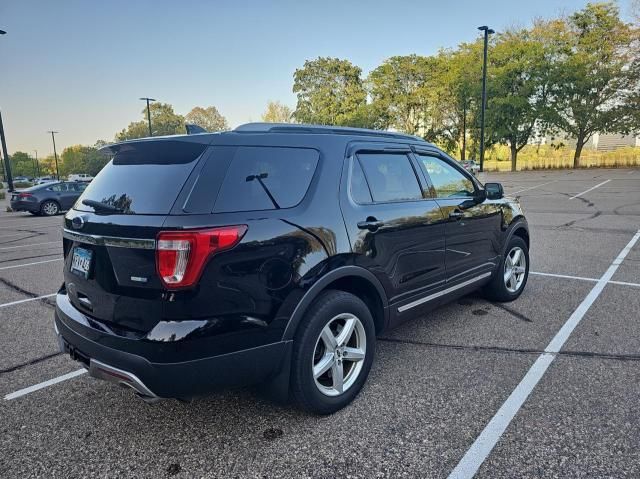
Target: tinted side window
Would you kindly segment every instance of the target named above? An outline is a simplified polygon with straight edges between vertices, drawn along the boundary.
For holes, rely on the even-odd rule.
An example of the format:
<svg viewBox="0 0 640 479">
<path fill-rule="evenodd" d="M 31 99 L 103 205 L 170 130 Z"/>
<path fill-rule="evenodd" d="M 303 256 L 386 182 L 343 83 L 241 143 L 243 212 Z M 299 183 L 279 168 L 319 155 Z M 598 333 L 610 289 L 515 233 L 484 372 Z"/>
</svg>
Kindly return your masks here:
<svg viewBox="0 0 640 479">
<path fill-rule="evenodd" d="M 475 190 L 473 182 L 458 170 L 441 159 L 423 154 L 418 155 L 421 165 L 430 179 L 436 194 L 437 198 L 458 197 L 474 197 Z"/>
<path fill-rule="evenodd" d="M 419 183 L 409 159 L 406 155 L 383 153 L 358 153 L 358 157 L 363 168 L 374 202 L 399 201 L 421 199 L 422 195 Z"/>
<path fill-rule="evenodd" d="M 351 196 L 356 203 L 362 204 L 371 203 L 372 199 L 370 191 L 360 163 L 357 159 L 354 159 L 350 186 Z"/>
<path fill-rule="evenodd" d="M 291 208 L 301 202 L 308 189 L 317 165 L 319 153 L 315 150 L 303 148 L 269 147 L 238 147 L 234 157 L 227 171 L 214 207 L 215 213 L 277 209 L 276 204 L 281 208 Z"/>
</svg>

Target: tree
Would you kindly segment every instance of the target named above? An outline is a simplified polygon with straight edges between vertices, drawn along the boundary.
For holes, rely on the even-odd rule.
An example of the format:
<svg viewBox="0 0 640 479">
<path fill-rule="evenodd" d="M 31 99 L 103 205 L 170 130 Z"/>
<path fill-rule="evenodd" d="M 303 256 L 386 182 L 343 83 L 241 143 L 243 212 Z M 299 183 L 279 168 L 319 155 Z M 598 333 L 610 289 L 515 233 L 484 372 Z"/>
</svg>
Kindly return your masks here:
<svg viewBox="0 0 640 479">
<path fill-rule="evenodd" d="M 419 134 L 426 129 L 430 119 L 429 84 L 435 70 L 436 60 L 432 57 L 426 57 L 415 55 L 395 56 L 388 59 L 370 73 L 368 83 L 373 107 L 379 117 L 380 127 L 385 128 L 393 128 L 409 134 Z"/>
<path fill-rule="evenodd" d="M 297 94 L 297 105 L 293 116 L 298 122 L 331 125 L 341 125 L 356 126 L 367 116 L 363 114 L 366 104 L 366 92 L 361 77 L 361 69 L 346 60 L 319 57 L 317 60 L 305 61 L 303 68 L 295 70 L 293 92 Z"/>
<path fill-rule="evenodd" d="M 292 120 L 292 112 L 290 108 L 284 105 L 277 101 L 269 101 L 266 109 L 262 117 L 262 122 L 277 123 L 290 123 Z"/>
<path fill-rule="evenodd" d="M 594 133 L 628 133 L 633 127 L 638 115 L 638 108 L 633 99 L 637 98 L 640 81 L 640 58 L 634 48 L 635 31 L 632 26 L 621 21 L 617 5 L 610 3 L 593 3 L 562 21 L 554 23 L 554 29 L 549 31 L 558 48 L 552 70 L 554 88 L 550 97 L 550 106 L 546 119 L 547 123 L 556 129 L 565 132 L 576 139 L 576 148 L 574 158 L 574 167 L 578 167 L 582 149 Z"/>
<path fill-rule="evenodd" d="M 96 147 L 80 145 L 74 145 L 64 149 L 60 157 L 60 174 L 63 176 L 76 173 L 87 173 L 94 176 L 106 165 L 109 160 L 108 156 L 100 153 Z"/>
<path fill-rule="evenodd" d="M 520 29 L 501 33 L 491 51 L 491 61 L 489 69 L 487 121 L 491 134 L 496 141 L 510 146 L 512 172 L 516 170 L 518 153 L 528 142 L 536 126 L 542 118 L 546 110 L 549 97 L 549 87 L 550 55 L 545 50 L 545 44 L 537 39 L 535 34 L 547 30 L 547 24 L 540 23 L 531 30 Z"/>
<path fill-rule="evenodd" d="M 170 104 L 162 103 L 151 103 L 150 108 L 151 120 L 153 135 L 156 136 L 181 134 L 185 133 L 185 119 L 180 115 L 176 114 Z M 115 141 L 121 141 L 145 137 L 149 136 L 147 113 L 146 107 L 142 110 L 143 120 L 130 123 L 127 128 L 116 134 Z"/>
<path fill-rule="evenodd" d="M 215 106 L 211 106 L 207 108 L 195 107 L 185 116 L 185 123 L 198 125 L 208 132 L 224 131 L 229 129 L 226 118 L 220 114 Z"/>
<path fill-rule="evenodd" d="M 29 154 L 21 151 L 16 151 L 10 157 L 10 159 L 12 174 L 14 177 L 19 176 L 24 176 L 31 177 L 36 176 L 36 168 L 35 159 L 29 156 Z"/>
</svg>

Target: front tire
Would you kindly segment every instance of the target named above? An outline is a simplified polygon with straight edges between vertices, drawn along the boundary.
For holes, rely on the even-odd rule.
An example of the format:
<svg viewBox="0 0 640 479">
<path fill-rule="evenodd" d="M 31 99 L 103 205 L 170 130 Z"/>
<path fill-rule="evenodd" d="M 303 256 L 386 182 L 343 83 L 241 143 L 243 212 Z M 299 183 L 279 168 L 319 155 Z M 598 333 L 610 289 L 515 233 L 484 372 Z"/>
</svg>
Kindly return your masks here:
<svg viewBox="0 0 640 479">
<path fill-rule="evenodd" d="M 310 307 L 295 336 L 292 360 L 291 389 L 295 402 L 303 409 L 311 413 L 324 415 L 333 413 L 349 404 L 357 395 L 365 383 L 375 356 L 375 327 L 371 313 L 363 301 L 351 294 L 343 291 L 328 290 L 322 293 Z"/>
<path fill-rule="evenodd" d="M 518 298 L 523 291 L 527 282 L 529 273 L 529 253 L 527 244 L 523 239 L 517 236 L 513 236 L 508 243 L 505 254 L 502 258 L 499 267 L 491 281 L 483 290 L 486 297 L 491 300 L 501 302 L 509 302 Z"/>
<path fill-rule="evenodd" d="M 42 215 L 49 216 L 53 216 L 57 215 L 60 211 L 60 207 L 59 206 L 55 201 L 47 200 L 41 205 L 41 209 L 40 210 Z"/>
</svg>

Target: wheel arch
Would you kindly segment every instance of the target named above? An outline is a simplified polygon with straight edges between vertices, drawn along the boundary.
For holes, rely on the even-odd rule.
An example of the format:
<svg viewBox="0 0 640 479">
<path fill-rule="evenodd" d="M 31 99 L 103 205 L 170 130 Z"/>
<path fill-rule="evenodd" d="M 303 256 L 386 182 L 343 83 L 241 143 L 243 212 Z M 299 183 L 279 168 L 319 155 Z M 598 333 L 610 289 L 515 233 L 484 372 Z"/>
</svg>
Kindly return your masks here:
<svg viewBox="0 0 640 479">
<path fill-rule="evenodd" d="M 308 309 L 313 302 L 323 291 L 331 289 L 345 291 L 353 294 L 363 300 L 371 312 L 373 316 L 377 334 L 383 330 L 388 322 L 388 302 L 386 293 L 380 281 L 369 271 L 362 267 L 349 265 L 338 267 L 323 276 L 310 287 L 296 306 L 288 322 L 283 335 L 283 340 L 293 340 L 298 327 Z"/>
<path fill-rule="evenodd" d="M 503 247 L 503 256 L 505 253 L 509 243 L 513 236 L 517 236 L 523 239 L 526 244 L 528 249 L 530 249 L 530 238 L 528 225 L 526 220 L 522 217 L 514 221 L 511 225 L 508 231 L 507 237 Z"/>
</svg>

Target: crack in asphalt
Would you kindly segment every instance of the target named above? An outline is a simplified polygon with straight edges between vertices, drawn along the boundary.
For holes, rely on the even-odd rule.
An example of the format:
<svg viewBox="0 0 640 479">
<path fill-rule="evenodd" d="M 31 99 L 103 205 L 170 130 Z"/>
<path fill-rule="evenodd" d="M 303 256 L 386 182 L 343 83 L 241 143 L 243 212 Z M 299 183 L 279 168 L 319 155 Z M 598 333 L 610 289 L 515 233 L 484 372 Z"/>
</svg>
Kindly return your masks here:
<svg viewBox="0 0 640 479">
<path fill-rule="evenodd" d="M 503 304 L 499 303 L 490 303 L 494 306 L 507 312 L 511 315 L 525 322 L 533 323 L 532 322 L 534 321 L 528 317 L 520 312 L 516 311 L 509 307 Z"/>
<path fill-rule="evenodd" d="M 12 259 L 6 259 L 0 263 L 1 264 L 8 262 L 39 258 L 54 256 L 62 256 L 62 253 L 58 252 L 56 253 L 48 254 L 32 256 L 16 258 Z"/>
<path fill-rule="evenodd" d="M 3 284 L 13 290 L 17 292 L 25 295 L 31 298 L 36 298 L 41 295 L 39 295 L 23 288 L 13 283 L 5 278 L 0 278 L 0 284 Z M 43 304 L 50 307 L 55 308 L 55 304 L 49 302 L 50 298 L 43 298 L 39 301 Z"/>
<path fill-rule="evenodd" d="M 622 354 L 567 350 L 556 353 L 548 353 L 543 350 L 523 348 L 511 348 L 495 346 L 465 345 L 461 345 L 442 343 L 433 343 L 413 340 L 384 337 L 377 337 L 378 341 L 424 346 L 441 349 L 465 350 L 479 352 L 488 352 L 524 354 L 536 355 L 545 354 L 552 354 L 558 356 L 585 357 L 585 358 L 608 359 L 626 361 L 640 361 L 640 354 Z"/>
<path fill-rule="evenodd" d="M 10 373 L 28 366 L 36 364 L 40 362 L 45 361 L 52 358 L 64 354 L 61 352 L 58 352 L 46 355 L 45 355 L 23 363 L 6 368 L 0 370 L 0 374 Z"/>
</svg>

